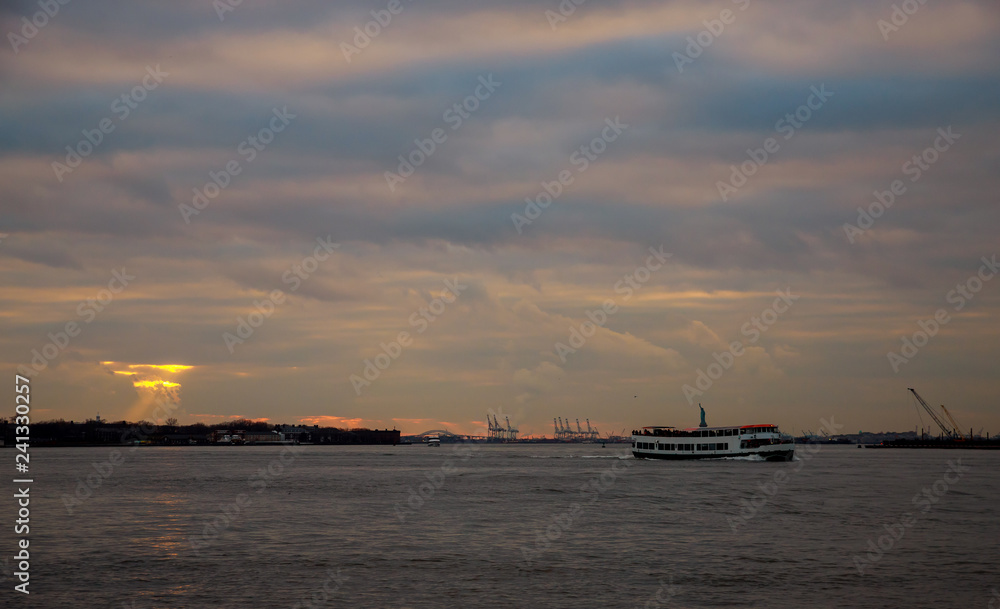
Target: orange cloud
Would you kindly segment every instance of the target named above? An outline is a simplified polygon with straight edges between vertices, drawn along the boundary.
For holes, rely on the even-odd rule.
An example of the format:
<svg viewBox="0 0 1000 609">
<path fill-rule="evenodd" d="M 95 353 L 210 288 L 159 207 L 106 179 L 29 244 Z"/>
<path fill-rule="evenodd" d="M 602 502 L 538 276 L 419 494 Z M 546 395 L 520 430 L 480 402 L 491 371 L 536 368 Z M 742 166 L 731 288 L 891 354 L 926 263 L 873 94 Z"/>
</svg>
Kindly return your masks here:
<svg viewBox="0 0 1000 609">
<path fill-rule="evenodd" d="M 372 420 L 365 424 L 366 419 L 358 418 L 349 418 L 327 415 L 317 415 L 313 416 L 300 417 L 298 421 L 303 424 L 310 425 L 318 425 L 322 427 L 352 428 L 361 427 L 380 427 L 381 420 Z"/>
</svg>

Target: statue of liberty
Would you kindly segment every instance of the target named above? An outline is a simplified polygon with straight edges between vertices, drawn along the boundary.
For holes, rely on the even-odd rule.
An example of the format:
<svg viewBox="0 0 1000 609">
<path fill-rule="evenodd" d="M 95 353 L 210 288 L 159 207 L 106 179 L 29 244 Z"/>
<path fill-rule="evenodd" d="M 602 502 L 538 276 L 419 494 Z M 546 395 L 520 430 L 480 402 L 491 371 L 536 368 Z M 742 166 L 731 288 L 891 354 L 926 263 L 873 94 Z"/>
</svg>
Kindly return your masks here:
<svg viewBox="0 0 1000 609">
<path fill-rule="evenodd" d="M 707 425 L 705 417 L 705 411 L 699 402 L 699 407 L 701 416 L 701 420 L 699 426 L 700 427 L 707 427 Z"/>
</svg>

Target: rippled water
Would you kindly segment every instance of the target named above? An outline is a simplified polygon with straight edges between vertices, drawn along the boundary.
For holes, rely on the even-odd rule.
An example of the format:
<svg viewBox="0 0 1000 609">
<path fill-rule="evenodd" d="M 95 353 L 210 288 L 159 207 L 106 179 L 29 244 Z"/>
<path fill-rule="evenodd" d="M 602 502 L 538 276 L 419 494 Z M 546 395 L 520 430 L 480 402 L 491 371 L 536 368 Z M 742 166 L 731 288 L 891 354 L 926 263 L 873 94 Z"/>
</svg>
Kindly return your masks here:
<svg viewBox="0 0 1000 609">
<path fill-rule="evenodd" d="M 13 599 L 27 607 L 302 607 L 440 607 L 988 607 L 994 587 L 1000 590 L 1000 476 L 1000 455 L 973 451 L 868 450 L 832 445 L 791 464 L 744 461 L 646 461 L 620 457 L 627 447 L 590 445 L 414 446 L 389 447 L 301 447 L 295 454 L 282 447 L 143 448 L 125 452 L 125 462 L 69 515 L 63 501 L 111 448 L 33 450 L 32 595 Z M 6 524 L 0 538 L 4 557 L 13 553 L 11 528 Z M 10 599 L 13 582 L 7 567 L 2 599 Z M 945 476 L 949 462 L 960 458 L 962 471 Z M 927 487 L 936 503 L 913 499 Z M 887 551 L 865 555 L 880 538 Z M 13 524 L 11 499 L 2 510 Z M 892 540 L 884 525 L 903 535 Z M 758 504 L 754 515 L 742 501 Z M 425 500 L 415 498 L 422 482 Z"/>
</svg>

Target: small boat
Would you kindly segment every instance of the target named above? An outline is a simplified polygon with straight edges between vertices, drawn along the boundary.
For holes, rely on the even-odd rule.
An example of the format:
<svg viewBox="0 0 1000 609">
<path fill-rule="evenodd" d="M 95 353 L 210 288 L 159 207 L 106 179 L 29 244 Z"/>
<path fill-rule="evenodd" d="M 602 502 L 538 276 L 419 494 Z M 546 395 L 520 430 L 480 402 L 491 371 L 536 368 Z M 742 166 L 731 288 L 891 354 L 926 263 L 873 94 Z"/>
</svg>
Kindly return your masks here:
<svg viewBox="0 0 1000 609">
<path fill-rule="evenodd" d="M 435 446 L 439 447 L 441 443 L 439 436 L 429 436 L 426 441 L 428 446 Z"/>
<path fill-rule="evenodd" d="M 652 426 L 633 431 L 632 440 L 632 450 L 634 458 L 659 459 L 702 459 L 757 456 L 769 461 L 791 461 L 794 454 L 794 442 L 792 437 L 782 433 L 776 425 L 767 424 L 715 427 L 708 427 L 705 422 L 704 409 L 702 409 L 702 421 L 699 427 L 681 429 L 668 426 Z"/>
</svg>

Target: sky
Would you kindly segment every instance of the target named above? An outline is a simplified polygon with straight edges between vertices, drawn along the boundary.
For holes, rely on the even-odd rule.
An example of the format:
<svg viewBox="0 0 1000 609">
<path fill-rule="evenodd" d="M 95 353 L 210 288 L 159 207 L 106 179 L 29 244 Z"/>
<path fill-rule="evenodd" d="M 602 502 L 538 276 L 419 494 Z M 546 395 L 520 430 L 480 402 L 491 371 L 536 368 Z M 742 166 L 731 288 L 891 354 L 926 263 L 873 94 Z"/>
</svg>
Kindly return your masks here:
<svg viewBox="0 0 1000 609">
<path fill-rule="evenodd" d="M 602 435 L 649 425 L 696 426 L 701 403 L 711 425 L 775 423 L 790 433 L 818 429 L 831 419 L 846 432 L 913 429 L 934 424 L 914 406 L 912 386 L 934 407 L 944 403 L 964 430 L 1000 432 L 1000 266 L 1000 149 L 1000 7 L 993 0 L 944 2 L 731 0 L 536 2 L 347 1 L 181 0 L 167 4 L 98 0 L 43 9 L 35 2 L 5 2 L 0 10 L 0 119 L 0 361 L 4 370 L 31 378 L 34 415 L 41 419 L 177 419 L 211 424 L 242 417 L 289 423 L 483 433 L 487 411 L 532 435 L 553 434 L 553 417 L 590 422 Z"/>
</svg>

